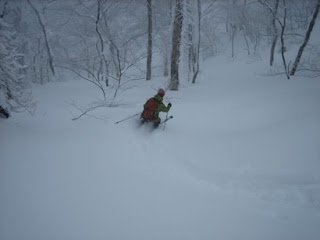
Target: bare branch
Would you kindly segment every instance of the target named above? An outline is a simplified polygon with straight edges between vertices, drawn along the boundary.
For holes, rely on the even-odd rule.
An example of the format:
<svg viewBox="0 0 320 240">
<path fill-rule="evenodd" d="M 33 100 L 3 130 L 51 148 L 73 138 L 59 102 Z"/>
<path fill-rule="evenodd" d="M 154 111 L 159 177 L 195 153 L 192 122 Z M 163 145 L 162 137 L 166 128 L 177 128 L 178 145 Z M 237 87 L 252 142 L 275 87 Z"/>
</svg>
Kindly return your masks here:
<svg viewBox="0 0 320 240">
<path fill-rule="evenodd" d="M 82 109 L 74 103 L 70 104 L 73 106 L 81 112 L 81 114 L 76 117 L 72 118 L 73 121 L 77 120 L 86 115 L 92 117 L 97 118 L 91 115 L 89 115 L 87 114 L 99 108 L 106 107 L 108 106 L 106 105 L 108 104 L 104 103 L 97 105 L 91 107 L 84 110 Z"/>
<path fill-rule="evenodd" d="M 78 71 L 76 71 L 73 69 L 69 67 L 65 66 L 56 66 L 58 67 L 66 69 L 73 72 L 74 73 L 78 76 L 85 80 L 90 82 L 92 83 L 100 89 L 103 94 L 104 100 L 105 102 L 106 100 L 106 95 L 105 90 L 102 84 L 92 72 L 87 69 L 78 66 L 74 66 L 76 67 Z M 79 71 L 79 69 L 86 72 L 87 73 L 91 76 L 94 78 L 92 79 L 88 78 L 82 75 Z"/>
<path fill-rule="evenodd" d="M 272 14 L 274 19 L 278 22 L 281 27 L 283 28 L 283 24 L 279 18 L 277 17 L 276 13 L 271 6 L 261 0 L 258 0 L 258 2 L 266 7 L 267 7 L 267 8 L 271 13 Z"/>
</svg>

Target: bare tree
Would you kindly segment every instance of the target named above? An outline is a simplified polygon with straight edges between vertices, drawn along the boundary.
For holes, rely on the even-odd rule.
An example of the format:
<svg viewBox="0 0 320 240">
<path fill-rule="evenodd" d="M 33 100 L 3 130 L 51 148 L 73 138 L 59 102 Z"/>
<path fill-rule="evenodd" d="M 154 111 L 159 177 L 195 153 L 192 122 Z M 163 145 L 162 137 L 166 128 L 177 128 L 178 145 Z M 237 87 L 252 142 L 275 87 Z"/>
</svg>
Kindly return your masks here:
<svg viewBox="0 0 320 240">
<path fill-rule="evenodd" d="M 281 28 L 281 32 L 280 36 L 281 42 L 281 54 L 284 68 L 287 79 L 290 79 L 290 77 L 287 64 L 284 52 L 285 54 L 286 49 L 284 41 L 284 35 L 286 27 L 287 15 L 287 7 L 286 0 L 282 0 L 283 4 L 283 19 L 282 21 L 276 16 L 274 11 L 273 11 L 272 7 L 262 0 L 258 0 L 258 2 L 267 7 L 270 11 L 273 16 L 273 18 L 277 21 Z"/>
<path fill-rule="evenodd" d="M 221 9 L 219 9 L 214 5 L 216 1 L 210 1 L 210 4 L 206 6 L 207 7 L 202 10 L 201 23 L 201 32 L 202 36 L 201 41 L 201 49 L 202 57 L 205 58 L 212 56 L 214 56 L 218 51 L 218 45 L 222 46 L 222 43 L 220 39 L 221 36 L 217 34 L 217 31 L 224 22 L 220 20 L 222 22 L 218 22 L 216 19 L 217 24 L 212 24 L 212 19 L 219 14 L 215 11 L 217 11 L 221 13 Z M 226 15 L 224 14 L 223 13 L 223 17 L 219 18 L 222 19 Z"/>
<path fill-rule="evenodd" d="M 187 18 L 185 22 L 187 22 L 187 45 L 188 63 L 188 81 L 190 81 L 190 77 L 192 73 L 192 68 L 194 60 L 194 45 L 193 40 L 194 42 L 194 24 L 193 11 L 192 6 L 190 0 L 187 0 L 185 8 L 186 8 L 187 16 Z"/>
<path fill-rule="evenodd" d="M 315 10 L 313 14 L 313 16 L 308 28 L 303 42 L 299 49 L 298 53 L 295 59 L 295 61 L 291 70 L 290 74 L 292 77 L 295 73 L 299 64 L 301 57 L 306 46 L 310 38 L 311 34 L 312 31 L 319 12 L 320 6 L 320 0 L 318 0 L 316 5 Z"/>
<path fill-rule="evenodd" d="M 171 63 L 171 71 L 170 82 L 169 86 L 170 90 L 178 90 L 179 82 L 179 64 L 180 52 L 181 38 L 183 21 L 183 17 L 182 8 L 183 8 L 182 4 L 182 0 L 176 0 L 175 9 L 175 15 L 173 29 L 172 42 Z"/>
<path fill-rule="evenodd" d="M 283 0 L 284 8 L 284 14 L 282 23 L 275 15 L 274 17 L 277 19 L 278 19 L 278 23 L 280 24 L 281 28 L 281 33 L 280 37 L 281 41 L 281 54 L 284 68 L 287 79 L 291 79 L 290 78 L 288 70 L 288 67 L 286 61 L 285 54 L 286 49 L 284 41 L 284 35 L 286 26 L 287 12 L 286 0 Z"/>
<path fill-rule="evenodd" d="M 167 77 L 169 74 L 170 55 L 171 47 L 172 33 L 169 32 L 168 29 L 171 29 L 173 23 L 174 7 L 174 0 L 163 0 L 161 1 L 154 1 L 153 7 L 154 7 L 153 13 L 154 23 L 154 48 L 158 48 L 161 58 L 162 62 L 162 66 L 163 76 Z"/>
<path fill-rule="evenodd" d="M 194 51 L 195 51 L 195 55 L 194 59 L 193 70 L 194 73 L 192 81 L 193 85 L 196 81 L 196 79 L 200 69 L 200 55 L 201 37 L 201 4 L 200 0 L 197 0 L 198 25 L 198 41 Z"/>
<path fill-rule="evenodd" d="M 146 49 L 141 47 L 144 38 L 146 33 L 144 24 L 136 28 L 131 26 L 138 23 L 134 20 L 135 15 L 130 16 L 124 20 L 120 13 L 127 13 L 128 9 L 131 5 L 121 4 L 117 1 L 96 0 L 98 4 L 90 4 L 88 9 L 83 4 L 76 14 L 89 22 L 90 26 L 95 26 L 94 32 L 92 40 L 96 42 L 95 49 L 90 50 L 96 54 L 92 55 L 95 65 L 91 66 L 82 66 L 78 62 L 66 68 L 74 73 L 81 78 L 95 85 L 99 90 L 103 97 L 86 107 L 82 108 L 73 104 L 80 113 L 79 115 L 74 117 L 73 120 L 77 120 L 83 116 L 89 116 L 89 113 L 101 107 L 109 107 L 117 105 L 116 99 L 121 90 L 125 89 L 127 84 L 130 87 L 129 83 L 135 80 L 144 79 L 141 75 L 137 75 L 142 65 L 142 60 L 146 59 L 147 54 Z M 101 77 L 108 79 L 109 85 L 104 85 Z M 141 68 L 141 74 L 144 72 Z"/>
<path fill-rule="evenodd" d="M 49 64 L 52 74 L 55 75 L 54 62 L 53 56 L 52 54 L 51 47 L 49 42 L 49 38 L 47 32 L 46 27 L 42 18 L 39 11 L 30 0 L 27 0 L 29 4 L 35 13 L 37 17 L 39 23 L 45 40 L 45 44 L 47 52 Z"/>
<path fill-rule="evenodd" d="M 190 76 L 192 79 L 192 83 L 195 83 L 197 76 L 199 72 L 200 65 L 199 60 L 200 62 L 200 58 L 201 32 L 201 5 L 200 0 L 196 0 L 198 1 L 192 3 L 188 0 L 186 5 L 187 11 L 188 30 L 187 35 L 187 43 L 188 65 L 188 81 L 190 81 Z M 192 4 L 195 3 L 195 6 Z"/>
<path fill-rule="evenodd" d="M 233 58 L 235 54 L 234 53 L 235 49 L 234 48 L 235 38 L 237 33 L 238 27 L 238 11 L 237 2 L 236 0 L 232 0 L 232 4 L 228 3 L 230 2 L 228 0 L 227 13 L 228 14 L 227 17 L 226 28 L 228 33 L 229 33 L 231 40 L 231 48 L 232 54 L 231 52 L 232 58 Z"/>
<path fill-rule="evenodd" d="M 148 16 L 148 38 L 147 55 L 147 67 L 146 80 L 150 80 L 152 71 L 151 72 L 152 66 L 152 43 L 153 35 L 152 31 L 153 21 L 152 2 L 152 0 L 147 0 Z"/>
<path fill-rule="evenodd" d="M 278 38 L 278 31 L 276 25 L 276 21 L 275 17 L 273 17 L 272 20 L 272 32 L 273 36 L 271 48 L 270 53 L 270 66 L 272 66 L 274 61 L 274 54 L 276 45 Z M 276 1 L 275 6 L 273 11 L 275 16 L 277 16 L 277 14 L 279 3 L 280 0 L 274 0 Z"/>
<path fill-rule="evenodd" d="M 103 74 L 104 70 L 107 74 L 108 73 L 109 65 L 108 61 L 105 55 L 105 46 L 103 36 L 101 32 L 99 27 L 101 18 L 103 4 L 103 0 L 97 0 L 97 15 L 95 21 L 95 29 L 98 37 L 98 41 L 96 44 L 96 48 L 99 55 L 100 59 L 98 74 L 98 78 L 100 81 L 104 81 L 103 76 L 108 76 L 105 74 Z M 109 84 L 108 77 L 106 77 L 105 80 L 106 86 L 110 85 Z"/>
</svg>

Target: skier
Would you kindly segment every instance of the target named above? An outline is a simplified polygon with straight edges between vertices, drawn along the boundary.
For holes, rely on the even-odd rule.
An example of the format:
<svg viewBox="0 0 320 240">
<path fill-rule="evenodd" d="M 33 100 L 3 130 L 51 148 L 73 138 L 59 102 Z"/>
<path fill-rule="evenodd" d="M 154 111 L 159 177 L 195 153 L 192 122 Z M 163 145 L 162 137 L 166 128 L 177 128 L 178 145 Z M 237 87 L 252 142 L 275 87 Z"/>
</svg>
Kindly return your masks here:
<svg viewBox="0 0 320 240">
<path fill-rule="evenodd" d="M 169 103 L 166 107 L 162 102 L 163 98 L 165 94 L 164 90 L 160 88 L 157 93 L 154 97 L 149 99 L 144 105 L 144 109 L 140 116 L 141 122 L 142 124 L 148 122 L 152 122 L 155 128 L 158 127 L 161 122 L 161 120 L 159 117 L 159 112 L 168 112 L 173 104 Z"/>
</svg>

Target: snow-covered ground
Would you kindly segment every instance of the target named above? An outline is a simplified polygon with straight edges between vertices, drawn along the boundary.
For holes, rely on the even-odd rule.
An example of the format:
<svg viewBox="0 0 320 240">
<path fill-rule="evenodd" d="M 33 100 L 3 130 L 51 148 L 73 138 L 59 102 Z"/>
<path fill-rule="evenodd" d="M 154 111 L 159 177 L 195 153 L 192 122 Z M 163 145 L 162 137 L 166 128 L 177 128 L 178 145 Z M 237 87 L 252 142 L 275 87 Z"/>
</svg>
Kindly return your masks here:
<svg viewBox="0 0 320 240">
<path fill-rule="evenodd" d="M 137 117 L 116 125 L 115 122 L 140 112 L 144 101 L 155 94 L 155 90 L 165 84 L 163 79 L 137 82 L 119 96 L 120 106 L 111 108 L 102 108 L 90 113 L 96 118 L 84 117 L 76 121 L 71 120 L 77 113 L 71 103 L 75 102 L 79 106 L 95 101 L 100 93 L 94 86 L 81 80 L 70 80 L 34 87 L 33 92 L 38 104 L 37 115 L 15 114 L 8 120 L 0 119 L 0 239 L 9 240 L 119 239 L 123 240 L 166 239 L 233 240 L 237 239 L 268 240 L 316 240 L 320 239 L 320 80 L 295 77 L 288 81 L 284 76 L 264 77 L 267 64 L 262 62 L 240 62 L 218 58 L 205 62 L 198 84 L 193 86 L 183 83 L 178 92 L 167 92 L 165 101 L 174 104 L 170 113 L 175 117 L 167 122 L 165 130 L 161 128 L 151 132 L 147 126 L 137 127 Z"/>
</svg>

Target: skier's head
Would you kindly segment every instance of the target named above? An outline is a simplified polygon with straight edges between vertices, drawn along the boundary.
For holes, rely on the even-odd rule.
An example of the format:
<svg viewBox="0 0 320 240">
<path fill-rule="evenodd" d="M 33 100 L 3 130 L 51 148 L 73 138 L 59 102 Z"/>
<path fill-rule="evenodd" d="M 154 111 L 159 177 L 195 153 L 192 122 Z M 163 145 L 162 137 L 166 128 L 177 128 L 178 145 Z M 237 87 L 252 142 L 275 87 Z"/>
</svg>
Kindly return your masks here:
<svg viewBox="0 0 320 240">
<path fill-rule="evenodd" d="M 157 94 L 162 97 L 164 97 L 165 93 L 164 89 L 161 88 L 159 89 Z"/>
</svg>

